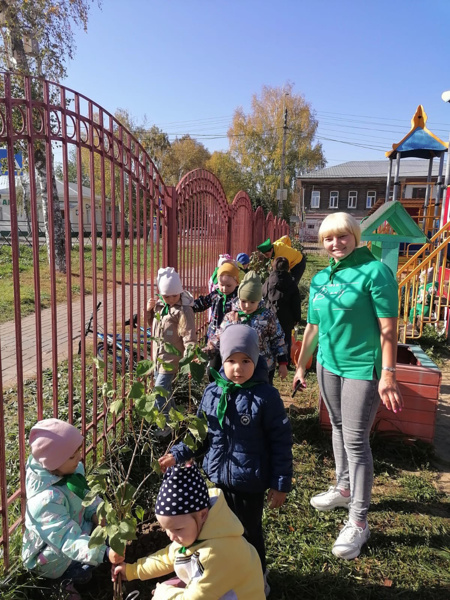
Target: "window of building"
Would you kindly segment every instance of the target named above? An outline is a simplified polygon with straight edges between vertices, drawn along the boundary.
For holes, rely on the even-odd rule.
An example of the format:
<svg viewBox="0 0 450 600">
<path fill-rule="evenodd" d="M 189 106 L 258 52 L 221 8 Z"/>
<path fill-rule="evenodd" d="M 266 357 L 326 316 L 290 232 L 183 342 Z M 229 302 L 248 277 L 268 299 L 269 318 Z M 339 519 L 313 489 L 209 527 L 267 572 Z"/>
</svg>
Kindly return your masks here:
<svg viewBox="0 0 450 600">
<path fill-rule="evenodd" d="M 315 229 L 315 225 L 313 224 L 308 224 L 307 227 L 309 229 Z"/>
<path fill-rule="evenodd" d="M 336 209 L 338 208 L 339 192 L 337 191 L 331 191 L 330 193 L 329 204 L 329 208 L 332 208 Z"/>
<path fill-rule="evenodd" d="M 313 190 L 311 194 L 311 208 L 319 208 L 320 206 L 320 191 L 317 190 Z"/>
<path fill-rule="evenodd" d="M 375 203 L 376 199 L 376 191 L 369 191 L 367 192 L 366 203 L 366 208 L 368 209 L 372 208 Z"/>
<path fill-rule="evenodd" d="M 349 191 L 348 198 L 348 208 L 351 209 L 356 209 L 357 203 L 357 191 Z"/>
</svg>

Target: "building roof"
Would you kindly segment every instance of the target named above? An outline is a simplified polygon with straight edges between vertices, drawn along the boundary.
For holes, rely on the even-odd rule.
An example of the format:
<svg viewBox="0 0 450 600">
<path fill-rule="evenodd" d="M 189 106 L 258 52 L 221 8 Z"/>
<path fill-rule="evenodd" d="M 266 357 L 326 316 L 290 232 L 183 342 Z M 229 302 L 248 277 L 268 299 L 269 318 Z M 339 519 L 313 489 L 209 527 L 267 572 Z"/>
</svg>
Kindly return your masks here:
<svg viewBox="0 0 450 600">
<path fill-rule="evenodd" d="M 299 180 L 314 179 L 323 179 L 368 178 L 378 178 L 387 179 L 389 167 L 389 160 L 382 160 L 378 161 L 352 161 L 314 171 L 298 177 Z M 400 176 L 405 177 L 427 177 L 428 171 L 429 161 L 425 159 L 405 159 L 400 161 Z M 438 176 L 439 160 L 433 160 L 433 175 Z M 396 169 L 394 164 L 392 173 L 393 177 Z"/>
</svg>

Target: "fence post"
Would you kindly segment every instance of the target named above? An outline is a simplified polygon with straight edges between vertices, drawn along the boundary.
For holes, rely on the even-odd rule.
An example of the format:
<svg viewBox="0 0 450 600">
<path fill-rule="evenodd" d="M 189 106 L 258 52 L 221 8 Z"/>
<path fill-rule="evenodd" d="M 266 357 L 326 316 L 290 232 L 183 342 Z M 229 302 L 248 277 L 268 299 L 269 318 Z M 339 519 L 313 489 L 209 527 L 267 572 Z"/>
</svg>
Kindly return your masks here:
<svg viewBox="0 0 450 600">
<path fill-rule="evenodd" d="M 178 270 L 177 240 L 178 236 L 177 209 L 177 201 L 178 195 L 175 187 L 171 186 L 166 188 L 168 192 L 168 196 L 166 204 L 166 211 L 167 217 L 164 223 L 163 261 L 163 266 L 170 266 L 177 270 Z"/>
</svg>

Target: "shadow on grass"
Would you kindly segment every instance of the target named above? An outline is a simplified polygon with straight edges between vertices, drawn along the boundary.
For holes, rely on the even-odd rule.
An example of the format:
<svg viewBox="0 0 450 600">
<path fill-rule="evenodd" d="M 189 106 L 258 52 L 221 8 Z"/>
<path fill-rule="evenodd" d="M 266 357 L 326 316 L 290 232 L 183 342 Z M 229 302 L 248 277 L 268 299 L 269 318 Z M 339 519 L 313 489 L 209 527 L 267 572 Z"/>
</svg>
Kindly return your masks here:
<svg viewBox="0 0 450 600">
<path fill-rule="evenodd" d="M 370 513 L 383 512 L 394 512 L 400 514 L 418 514 L 427 515 L 435 517 L 445 518 L 449 516 L 449 505 L 444 503 L 426 503 L 395 499 L 386 499 L 370 505 Z"/>
<path fill-rule="evenodd" d="M 272 591 L 270 595 L 270 600 L 326 600 L 331 599 L 360 600 L 392 600 L 396 599 L 409 600 L 447 600 L 450 596 L 450 586 L 435 587 L 431 588 L 423 586 L 415 590 L 397 587 L 387 580 L 384 585 L 364 585 L 359 581 L 350 579 L 347 572 L 340 575 L 333 575 L 325 573 L 317 574 L 311 576 L 298 574 L 294 572 L 281 572 L 274 570 L 270 572 L 269 579 Z"/>
</svg>

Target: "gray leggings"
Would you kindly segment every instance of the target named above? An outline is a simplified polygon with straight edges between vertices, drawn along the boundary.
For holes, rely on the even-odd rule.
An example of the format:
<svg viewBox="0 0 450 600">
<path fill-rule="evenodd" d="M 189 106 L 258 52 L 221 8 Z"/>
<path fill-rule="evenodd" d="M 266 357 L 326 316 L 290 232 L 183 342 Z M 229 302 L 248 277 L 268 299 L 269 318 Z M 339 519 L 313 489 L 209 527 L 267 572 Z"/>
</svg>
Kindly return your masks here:
<svg viewBox="0 0 450 600">
<path fill-rule="evenodd" d="M 333 374 L 317 363 L 318 381 L 322 397 L 328 410 L 332 427 L 332 439 L 333 449 L 336 466 L 336 486 L 342 489 L 351 489 L 351 500 L 349 515 L 353 521 L 366 521 L 371 498 L 371 493 L 373 482 L 373 460 L 369 441 L 370 431 L 379 406 L 378 381 L 375 377 L 371 381 L 350 379 Z"/>
</svg>

